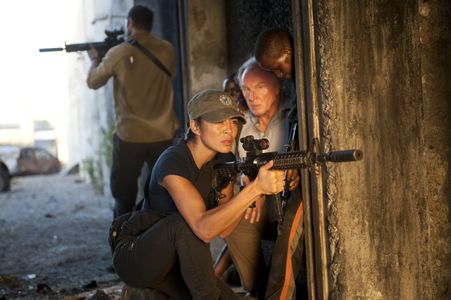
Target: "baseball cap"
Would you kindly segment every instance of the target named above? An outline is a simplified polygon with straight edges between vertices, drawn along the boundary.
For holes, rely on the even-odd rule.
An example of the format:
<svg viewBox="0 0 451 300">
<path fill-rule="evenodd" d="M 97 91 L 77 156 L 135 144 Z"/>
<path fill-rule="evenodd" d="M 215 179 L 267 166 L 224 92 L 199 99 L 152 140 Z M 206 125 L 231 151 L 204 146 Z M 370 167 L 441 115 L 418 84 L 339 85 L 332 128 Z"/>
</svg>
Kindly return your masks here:
<svg viewBox="0 0 451 300">
<path fill-rule="evenodd" d="M 209 90 L 205 90 L 198 93 L 188 102 L 187 109 L 190 120 L 201 118 L 209 122 L 213 122 L 214 123 L 223 121 L 230 118 L 237 118 L 241 124 L 245 124 L 246 122 L 245 118 L 238 110 L 232 98 L 222 91 L 210 89 Z"/>
</svg>

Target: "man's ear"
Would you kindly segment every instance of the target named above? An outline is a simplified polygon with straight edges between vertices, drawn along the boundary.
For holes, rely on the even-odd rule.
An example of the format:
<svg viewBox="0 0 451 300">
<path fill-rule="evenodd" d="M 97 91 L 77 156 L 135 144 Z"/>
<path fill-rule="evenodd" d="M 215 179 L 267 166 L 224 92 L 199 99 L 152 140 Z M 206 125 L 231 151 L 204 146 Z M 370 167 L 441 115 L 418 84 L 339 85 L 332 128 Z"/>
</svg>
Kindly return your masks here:
<svg viewBox="0 0 451 300">
<path fill-rule="evenodd" d="M 283 49 L 283 53 L 289 55 L 293 54 L 292 53 L 292 51 L 291 47 L 287 46 L 286 45 Z"/>
<path fill-rule="evenodd" d="M 199 121 L 197 120 L 190 120 L 189 125 L 192 132 L 197 135 L 200 135 Z"/>
</svg>

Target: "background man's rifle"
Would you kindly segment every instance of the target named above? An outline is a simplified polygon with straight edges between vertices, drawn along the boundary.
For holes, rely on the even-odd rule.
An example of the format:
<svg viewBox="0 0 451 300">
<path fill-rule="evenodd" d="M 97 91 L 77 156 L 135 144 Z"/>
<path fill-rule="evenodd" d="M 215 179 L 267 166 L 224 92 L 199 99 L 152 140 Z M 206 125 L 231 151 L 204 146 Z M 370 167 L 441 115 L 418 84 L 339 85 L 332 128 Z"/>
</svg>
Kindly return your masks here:
<svg viewBox="0 0 451 300">
<path fill-rule="evenodd" d="M 318 153 L 314 150 L 304 151 L 294 151 L 285 153 L 271 152 L 261 152 L 269 147 L 269 142 L 266 138 L 260 139 L 256 139 L 251 135 L 241 138 L 240 140 L 246 153 L 246 157 L 241 159 L 239 158 L 235 161 L 220 163 L 214 166 L 216 177 L 217 186 L 221 188 L 225 187 L 230 181 L 234 179 L 236 175 L 241 173 L 248 176 L 250 180 L 254 180 L 258 173 L 260 167 L 273 159 L 274 163 L 272 169 L 279 170 L 299 169 L 304 168 L 312 169 L 315 165 L 327 162 L 348 162 L 361 160 L 364 157 L 362 151 L 357 149 L 336 151 L 332 151 L 327 153 Z M 279 213 L 278 219 L 279 225 L 282 221 L 281 211 Z"/>
<path fill-rule="evenodd" d="M 85 51 L 89 50 L 91 45 L 95 47 L 98 51 L 100 58 L 104 56 L 109 49 L 125 41 L 123 36 L 124 32 L 121 28 L 120 30 L 115 30 L 111 31 L 105 30 L 106 38 L 101 42 L 80 43 L 76 44 L 65 44 L 64 48 L 60 47 L 52 48 L 40 48 L 38 52 L 48 52 L 61 51 L 65 50 L 67 52 Z"/>
</svg>

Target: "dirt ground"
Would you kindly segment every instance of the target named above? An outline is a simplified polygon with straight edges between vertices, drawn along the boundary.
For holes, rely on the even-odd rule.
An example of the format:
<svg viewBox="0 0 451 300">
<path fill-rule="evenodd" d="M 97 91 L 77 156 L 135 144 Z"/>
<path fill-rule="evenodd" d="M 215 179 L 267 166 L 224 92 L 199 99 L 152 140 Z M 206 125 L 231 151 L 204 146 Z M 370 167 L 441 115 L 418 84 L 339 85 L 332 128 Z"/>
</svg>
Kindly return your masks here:
<svg viewBox="0 0 451 300">
<path fill-rule="evenodd" d="M 112 299 L 120 293 L 121 282 L 115 274 L 108 271 L 111 264 L 111 256 L 107 241 L 107 233 L 112 218 L 111 199 L 96 194 L 89 183 L 81 181 L 77 175 L 42 175 L 40 176 L 19 177 L 13 178 L 10 192 L 0 193 L 0 299 L 62 299 L 66 296 L 73 295 L 65 299 L 83 299 L 82 295 L 101 289 L 108 290 Z"/>
</svg>

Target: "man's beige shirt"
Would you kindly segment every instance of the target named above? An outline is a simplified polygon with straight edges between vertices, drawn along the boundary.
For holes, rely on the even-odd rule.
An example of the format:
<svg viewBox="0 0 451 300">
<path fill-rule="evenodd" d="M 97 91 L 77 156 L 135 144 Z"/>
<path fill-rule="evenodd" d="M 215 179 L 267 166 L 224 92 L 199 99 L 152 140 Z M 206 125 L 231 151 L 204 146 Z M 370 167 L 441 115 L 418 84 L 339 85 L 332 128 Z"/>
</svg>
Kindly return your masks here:
<svg viewBox="0 0 451 300">
<path fill-rule="evenodd" d="M 172 80 L 175 76 L 176 71 L 174 50 L 170 43 L 156 38 L 149 34 L 137 34 L 129 37 L 136 40 L 156 56 L 161 62 L 172 73 L 172 79 L 154 64 L 147 56 L 134 46 L 127 43 L 123 43 L 110 49 L 105 56 L 100 64 L 88 73 L 87 83 L 90 88 L 96 89 L 106 84 L 109 78 L 114 77 L 114 105 L 116 117 L 116 133 L 121 140 L 129 142 L 155 142 L 171 139 L 179 124 L 173 108 L 173 93 Z"/>
</svg>

